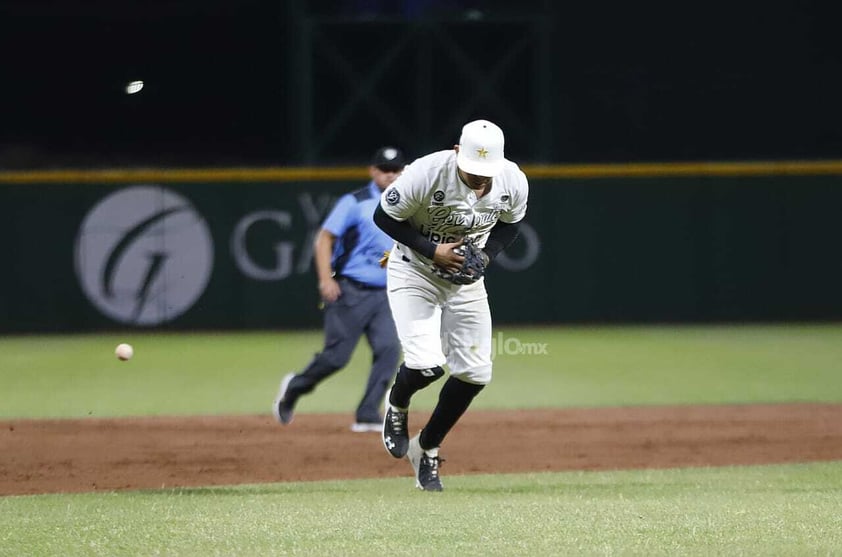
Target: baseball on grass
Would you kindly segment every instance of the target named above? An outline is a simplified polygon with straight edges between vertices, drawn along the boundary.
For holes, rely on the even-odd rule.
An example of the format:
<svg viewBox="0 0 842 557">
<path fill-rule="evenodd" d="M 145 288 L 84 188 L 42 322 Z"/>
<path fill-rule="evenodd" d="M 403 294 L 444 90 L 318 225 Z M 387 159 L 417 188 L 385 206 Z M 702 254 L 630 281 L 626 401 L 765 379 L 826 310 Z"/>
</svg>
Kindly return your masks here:
<svg viewBox="0 0 842 557">
<path fill-rule="evenodd" d="M 133 354 L 133 348 L 130 344 L 122 343 L 117 346 L 115 350 L 115 354 L 119 360 L 126 361 L 132 358 Z"/>
</svg>

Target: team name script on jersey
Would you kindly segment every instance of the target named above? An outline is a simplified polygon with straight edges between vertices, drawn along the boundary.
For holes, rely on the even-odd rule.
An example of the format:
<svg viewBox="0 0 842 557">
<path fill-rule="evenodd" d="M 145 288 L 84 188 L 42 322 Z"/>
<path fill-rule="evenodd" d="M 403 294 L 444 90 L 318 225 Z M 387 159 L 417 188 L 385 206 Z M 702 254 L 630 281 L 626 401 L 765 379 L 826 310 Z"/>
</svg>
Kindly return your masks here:
<svg viewBox="0 0 842 557">
<path fill-rule="evenodd" d="M 501 211 L 497 209 L 491 209 L 479 212 L 469 209 L 465 210 L 455 207 L 432 206 L 427 208 L 429 221 L 421 225 L 420 232 L 432 242 L 437 243 L 453 243 L 466 236 L 477 236 L 486 233 L 496 224 Z"/>
</svg>

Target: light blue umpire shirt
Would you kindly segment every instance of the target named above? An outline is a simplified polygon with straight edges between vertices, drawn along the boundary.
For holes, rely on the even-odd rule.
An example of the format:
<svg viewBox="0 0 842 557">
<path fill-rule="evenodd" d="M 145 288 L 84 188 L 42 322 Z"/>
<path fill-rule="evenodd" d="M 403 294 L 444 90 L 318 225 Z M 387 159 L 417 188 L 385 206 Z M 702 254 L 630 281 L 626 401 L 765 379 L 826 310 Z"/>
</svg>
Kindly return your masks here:
<svg viewBox="0 0 842 557">
<path fill-rule="evenodd" d="M 381 191 L 372 180 L 368 186 L 344 195 L 340 198 L 323 223 L 322 228 L 336 236 L 332 260 L 332 267 L 338 280 L 343 277 L 370 287 L 386 288 L 386 270 L 379 265 L 384 252 L 391 249 L 394 241 L 373 222 L 373 214 L 380 201 Z"/>
</svg>

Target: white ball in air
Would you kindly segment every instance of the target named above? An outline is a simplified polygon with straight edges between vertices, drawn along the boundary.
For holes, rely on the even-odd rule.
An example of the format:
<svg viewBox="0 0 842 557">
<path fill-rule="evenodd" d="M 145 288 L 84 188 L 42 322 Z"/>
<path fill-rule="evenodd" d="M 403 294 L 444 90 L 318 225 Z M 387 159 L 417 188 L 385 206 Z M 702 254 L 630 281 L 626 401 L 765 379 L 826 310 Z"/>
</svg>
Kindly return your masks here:
<svg viewBox="0 0 842 557">
<path fill-rule="evenodd" d="M 116 346 L 115 353 L 117 358 L 123 361 L 126 361 L 132 358 L 133 354 L 133 347 L 129 344 L 123 343 Z"/>
</svg>

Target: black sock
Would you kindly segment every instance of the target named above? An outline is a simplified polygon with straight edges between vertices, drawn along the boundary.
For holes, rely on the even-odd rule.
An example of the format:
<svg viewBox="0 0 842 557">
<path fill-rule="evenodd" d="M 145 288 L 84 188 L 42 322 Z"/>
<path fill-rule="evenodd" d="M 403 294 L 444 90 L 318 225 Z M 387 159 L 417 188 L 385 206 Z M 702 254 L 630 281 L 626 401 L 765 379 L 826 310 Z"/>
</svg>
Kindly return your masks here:
<svg viewBox="0 0 842 557">
<path fill-rule="evenodd" d="M 432 368 L 420 370 L 409 368 L 403 363 L 402 363 L 397 374 L 394 385 L 390 393 L 389 401 L 392 405 L 401 408 L 407 408 L 414 393 L 426 387 L 444 375 L 444 370 L 439 366 Z"/>
<path fill-rule="evenodd" d="M 450 377 L 441 390 L 438 402 L 427 424 L 420 433 L 419 441 L 422 448 L 427 449 L 439 447 L 448 433 L 457 422 L 470 405 L 474 397 L 483 389 L 484 385 L 468 383 L 454 377 Z"/>
</svg>

